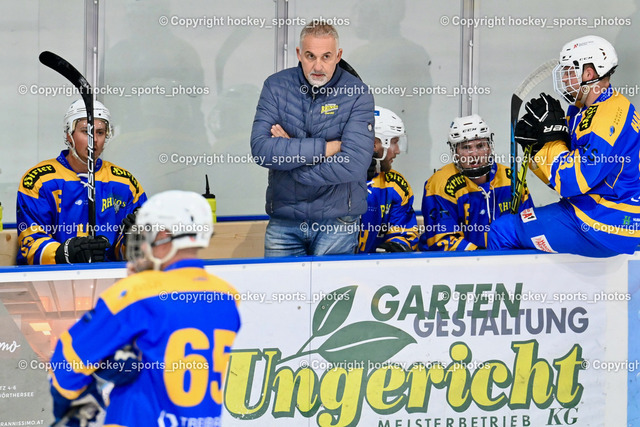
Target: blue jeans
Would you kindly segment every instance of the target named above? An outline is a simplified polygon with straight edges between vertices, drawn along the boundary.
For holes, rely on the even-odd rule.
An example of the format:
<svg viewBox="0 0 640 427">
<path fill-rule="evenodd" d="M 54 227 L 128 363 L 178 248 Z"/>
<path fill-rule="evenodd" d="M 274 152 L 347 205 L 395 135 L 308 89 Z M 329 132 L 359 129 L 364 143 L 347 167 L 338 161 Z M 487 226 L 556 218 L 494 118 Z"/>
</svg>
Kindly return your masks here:
<svg viewBox="0 0 640 427">
<path fill-rule="evenodd" d="M 303 220 L 305 221 L 287 219 L 271 218 L 266 228 L 265 241 L 265 257 L 299 256 L 314 255 L 331 255 L 354 254 L 360 229 L 359 224 L 360 216 L 346 216 L 338 218 L 322 220 Z"/>
</svg>

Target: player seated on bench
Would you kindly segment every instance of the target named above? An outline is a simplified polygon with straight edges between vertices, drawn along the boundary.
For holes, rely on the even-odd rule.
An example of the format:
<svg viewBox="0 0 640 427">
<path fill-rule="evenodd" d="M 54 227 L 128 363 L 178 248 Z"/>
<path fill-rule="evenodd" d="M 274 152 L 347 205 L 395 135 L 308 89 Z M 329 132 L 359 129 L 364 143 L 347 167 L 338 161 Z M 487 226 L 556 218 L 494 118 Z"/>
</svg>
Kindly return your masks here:
<svg viewBox="0 0 640 427">
<path fill-rule="evenodd" d="M 18 244 L 17 263 L 33 265 L 40 264 L 62 264 L 124 260 L 125 229 L 135 222 L 135 212 L 147 199 L 142 187 L 130 172 L 99 158 L 113 134 L 109 110 L 97 100 L 94 106 L 94 120 L 95 134 L 94 151 L 95 157 L 94 176 L 90 176 L 88 168 L 88 133 L 87 114 L 83 99 L 72 103 L 64 117 L 64 141 L 68 148 L 62 151 L 57 158 L 43 161 L 26 172 L 22 179 L 18 190 L 16 219 L 18 232 Z M 89 233 L 89 214 L 87 185 L 95 183 L 95 218 L 94 234 Z"/>
<path fill-rule="evenodd" d="M 455 118 L 450 127 L 448 141 L 453 161 L 434 173 L 425 184 L 422 205 L 425 232 L 420 236 L 419 250 L 461 251 L 487 248 L 487 235 L 494 220 L 503 215 L 509 215 L 511 202 L 511 169 L 495 161 L 493 135 L 489 127 L 479 115 L 475 114 L 470 116 Z M 519 210 L 534 207 L 526 187 Z"/>
<path fill-rule="evenodd" d="M 393 160 L 400 151 L 406 151 L 406 137 L 404 124 L 400 117 L 390 110 L 377 106 L 374 113 L 375 119 L 375 132 L 374 151 L 372 161 L 367 172 L 368 208 L 366 213 L 362 215 L 358 249 L 358 253 L 387 252 L 406 252 L 416 250 L 419 231 L 413 207 L 413 192 L 407 180 L 398 172 L 391 168 Z"/>
</svg>

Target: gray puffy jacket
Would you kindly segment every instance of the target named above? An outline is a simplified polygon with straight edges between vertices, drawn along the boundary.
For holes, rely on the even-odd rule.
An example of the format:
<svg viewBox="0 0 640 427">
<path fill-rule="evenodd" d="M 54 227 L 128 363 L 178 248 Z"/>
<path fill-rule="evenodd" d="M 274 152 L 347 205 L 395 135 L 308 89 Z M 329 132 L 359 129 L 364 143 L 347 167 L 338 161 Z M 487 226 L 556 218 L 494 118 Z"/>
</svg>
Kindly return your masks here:
<svg viewBox="0 0 640 427">
<path fill-rule="evenodd" d="M 269 169 L 269 179 L 266 198 L 266 212 L 272 217 L 301 220 L 320 220 L 364 213 L 367 208 L 366 174 L 372 158 L 374 141 L 374 100 L 364 83 L 338 66 L 331 80 L 322 87 L 309 86 L 299 63 L 298 67 L 286 69 L 270 76 L 265 82 L 260 97 L 252 129 L 251 144 L 252 153 L 258 164 Z M 326 141 L 342 140 L 340 152 L 328 158 L 324 157 Z M 291 138 L 272 137 L 270 130 L 273 124 L 280 124 Z"/>
</svg>

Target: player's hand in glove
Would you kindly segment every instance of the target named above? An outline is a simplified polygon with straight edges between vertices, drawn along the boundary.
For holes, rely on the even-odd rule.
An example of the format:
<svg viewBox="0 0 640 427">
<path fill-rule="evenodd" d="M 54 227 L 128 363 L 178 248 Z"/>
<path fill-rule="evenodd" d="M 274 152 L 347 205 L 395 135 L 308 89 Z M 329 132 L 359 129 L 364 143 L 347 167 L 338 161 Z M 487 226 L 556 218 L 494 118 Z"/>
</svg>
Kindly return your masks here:
<svg viewBox="0 0 640 427">
<path fill-rule="evenodd" d="M 389 241 L 381 244 L 376 248 L 376 253 L 395 252 L 410 252 L 412 251 L 410 247 L 401 243 L 393 241 Z"/>
<path fill-rule="evenodd" d="M 95 421 L 97 417 L 106 406 L 102 394 L 97 385 L 96 381 L 93 381 L 88 387 L 76 400 L 70 401 L 63 398 L 52 385 L 52 389 L 51 387 L 54 402 L 53 409 L 55 420 L 54 426 L 79 427 L 86 427 L 89 422 Z"/>
<path fill-rule="evenodd" d="M 133 345 L 127 345 L 116 351 L 112 356 L 103 360 L 101 364 L 102 367 L 92 375 L 102 380 L 111 382 L 116 386 L 120 386 L 128 384 L 136 380 L 140 373 L 141 364 L 139 363 L 141 359 L 140 351 Z"/>
<path fill-rule="evenodd" d="M 60 245 L 56 251 L 55 258 L 56 264 L 66 264 L 96 262 L 101 262 L 105 261 L 105 251 L 110 245 L 109 240 L 104 236 L 97 236 L 93 237 L 87 236 L 81 237 L 74 237 L 67 240 Z"/>
<path fill-rule="evenodd" d="M 536 122 L 530 113 L 526 113 L 517 123 L 514 132 L 514 139 L 525 151 L 528 146 L 532 146 L 532 155 L 535 155 L 544 145 L 544 143 L 538 141 L 538 132 L 534 124 Z"/>
<path fill-rule="evenodd" d="M 132 228 L 135 224 L 136 216 L 139 209 L 139 207 L 127 215 L 125 217 L 122 221 L 122 229 L 124 234 L 127 234 Z"/>
<path fill-rule="evenodd" d="M 533 99 L 526 104 L 525 108 L 527 112 L 523 118 L 518 122 L 514 133 L 516 141 L 521 144 L 534 145 L 533 149 L 537 152 L 535 144 L 527 143 L 531 138 L 535 138 L 540 148 L 547 142 L 561 140 L 569 144 L 570 139 L 564 110 L 558 100 L 542 92 L 540 97 Z"/>
<path fill-rule="evenodd" d="M 127 242 L 129 235 L 135 224 L 136 217 L 137 213 L 140 208 L 138 207 L 133 211 L 125 216 L 125 217 L 122 221 L 122 232 L 124 236 L 124 245 L 126 249 Z"/>
</svg>

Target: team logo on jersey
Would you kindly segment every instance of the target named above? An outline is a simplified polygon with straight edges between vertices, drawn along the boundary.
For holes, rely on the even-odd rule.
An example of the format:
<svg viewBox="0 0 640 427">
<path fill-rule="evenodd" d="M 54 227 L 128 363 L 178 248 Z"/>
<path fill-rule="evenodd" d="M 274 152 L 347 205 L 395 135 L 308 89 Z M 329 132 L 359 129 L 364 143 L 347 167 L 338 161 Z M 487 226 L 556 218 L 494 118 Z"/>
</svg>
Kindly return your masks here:
<svg viewBox="0 0 640 427">
<path fill-rule="evenodd" d="M 579 125 L 579 130 L 583 131 L 587 130 L 590 126 L 592 122 L 592 120 L 595 114 L 598 107 L 598 105 L 592 105 L 584 112 L 583 117 Z"/>
<path fill-rule="evenodd" d="M 107 197 L 109 198 L 104 198 L 102 201 L 102 207 L 101 211 L 103 212 L 107 209 L 113 207 L 115 211 L 117 214 L 121 207 L 125 207 L 126 203 L 124 201 L 111 197 Z"/>
<path fill-rule="evenodd" d="M 538 236 L 532 237 L 531 240 L 535 247 L 539 250 L 546 252 L 552 253 L 556 253 L 556 251 L 552 249 L 545 235 L 540 235 Z"/>
<path fill-rule="evenodd" d="M 111 166 L 111 173 L 116 176 L 128 178 L 138 193 L 140 190 L 138 182 L 134 176 L 129 172 L 121 168 L 115 166 Z"/>
<path fill-rule="evenodd" d="M 407 181 L 401 175 L 394 171 L 390 171 L 385 173 L 385 180 L 390 183 L 394 183 L 398 185 L 398 186 L 405 194 L 407 197 L 409 194 L 409 185 Z"/>
<path fill-rule="evenodd" d="M 445 193 L 451 197 L 455 197 L 455 193 L 460 189 L 465 188 L 466 184 L 465 177 L 461 174 L 456 174 L 448 179 L 445 185 Z"/>
<path fill-rule="evenodd" d="M 31 170 L 27 173 L 23 179 L 23 186 L 29 190 L 33 189 L 36 183 L 41 176 L 56 172 L 54 166 L 49 164 L 43 166 L 37 167 Z"/>
<path fill-rule="evenodd" d="M 536 220 L 537 219 L 532 207 L 527 209 L 523 210 L 520 214 L 523 223 L 525 223 Z"/>
<path fill-rule="evenodd" d="M 326 104 L 321 107 L 321 114 L 329 115 L 333 115 L 337 111 L 339 106 L 336 104 Z"/>
</svg>

